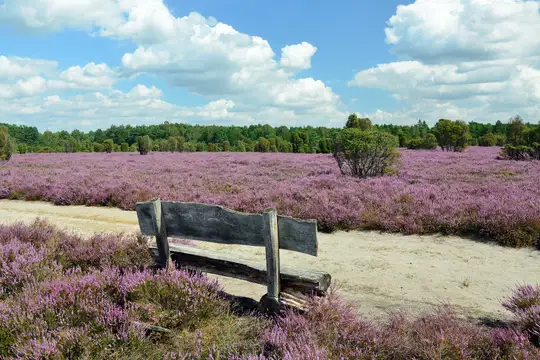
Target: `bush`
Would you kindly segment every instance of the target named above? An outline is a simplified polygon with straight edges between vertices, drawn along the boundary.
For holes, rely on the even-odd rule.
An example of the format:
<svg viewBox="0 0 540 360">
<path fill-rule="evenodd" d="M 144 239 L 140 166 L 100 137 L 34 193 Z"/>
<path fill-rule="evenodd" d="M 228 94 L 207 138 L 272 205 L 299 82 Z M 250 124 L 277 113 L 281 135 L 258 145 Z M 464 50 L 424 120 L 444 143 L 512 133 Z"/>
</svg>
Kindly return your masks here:
<svg viewBox="0 0 540 360">
<path fill-rule="evenodd" d="M 396 137 L 388 133 L 370 130 L 365 131 L 355 128 L 345 129 L 334 139 L 333 150 L 333 154 L 343 175 L 349 175 L 364 178 L 383 175 L 389 172 L 395 165 L 400 154 L 397 149 L 398 141 Z"/>
<path fill-rule="evenodd" d="M 435 126 L 435 135 L 439 145 L 443 151 L 449 151 L 460 152 L 464 151 L 470 140 L 470 137 L 468 125 L 464 122 L 459 120 L 454 121 L 446 119 L 440 119 Z"/>
<path fill-rule="evenodd" d="M 124 143 L 121 144 L 120 148 L 121 152 L 129 152 L 130 149 L 129 144 L 124 142 Z"/>
<path fill-rule="evenodd" d="M 108 153 L 112 153 L 114 149 L 115 145 L 113 141 L 114 140 L 108 139 L 103 141 L 103 148 L 104 152 Z"/>
<path fill-rule="evenodd" d="M 26 154 L 28 149 L 26 144 L 20 144 L 17 146 L 17 150 L 19 154 Z"/>
<path fill-rule="evenodd" d="M 93 151 L 96 152 L 103 152 L 104 150 L 104 145 L 99 143 L 94 143 L 93 146 Z"/>
<path fill-rule="evenodd" d="M 498 135 L 496 135 L 490 132 L 489 132 L 484 135 L 478 138 L 478 145 L 481 146 L 496 146 L 498 143 Z"/>
<path fill-rule="evenodd" d="M 4 126 L 0 126 L 0 160 L 10 160 L 10 159 L 12 155 L 12 142 L 11 138 L 8 133 L 8 128 Z"/>
<path fill-rule="evenodd" d="M 144 135 L 146 136 L 139 136 L 138 139 L 138 150 L 141 155 L 146 155 L 152 148 L 152 143 L 148 135 Z"/>
<path fill-rule="evenodd" d="M 514 145 L 508 144 L 504 146 L 499 155 L 499 159 L 512 160 L 524 161 L 531 160 L 540 160 L 540 143 L 531 143 L 531 146 L 521 145 Z"/>
<path fill-rule="evenodd" d="M 425 149 L 432 150 L 437 148 L 438 144 L 435 135 L 428 133 L 423 138 L 419 137 L 414 138 L 408 141 L 407 148 L 410 149 L 414 150 L 419 149 Z"/>
<path fill-rule="evenodd" d="M 357 128 L 363 130 L 369 130 L 372 128 L 372 124 L 370 119 L 368 118 L 360 118 L 355 114 L 351 114 L 348 118 L 345 128 Z"/>
</svg>

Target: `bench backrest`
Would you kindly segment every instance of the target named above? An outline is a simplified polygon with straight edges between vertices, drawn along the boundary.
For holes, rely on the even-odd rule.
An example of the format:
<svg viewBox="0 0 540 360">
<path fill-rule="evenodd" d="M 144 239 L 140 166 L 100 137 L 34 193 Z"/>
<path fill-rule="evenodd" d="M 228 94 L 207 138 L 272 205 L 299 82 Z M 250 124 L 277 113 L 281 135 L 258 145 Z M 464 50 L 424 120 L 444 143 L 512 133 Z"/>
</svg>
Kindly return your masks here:
<svg viewBox="0 0 540 360">
<path fill-rule="evenodd" d="M 164 217 L 167 236 L 218 243 L 257 246 L 265 246 L 265 237 L 268 236 L 267 223 L 264 218 L 264 214 L 242 213 L 219 206 L 198 203 L 180 202 L 161 202 L 162 211 Z M 317 236 L 317 225 L 315 220 L 301 220 L 279 215 L 277 216 L 279 248 L 317 256 L 318 247 Z M 153 202 L 143 202 L 136 205 L 137 214 L 142 235 L 152 236 L 156 235 L 153 217 Z"/>
</svg>

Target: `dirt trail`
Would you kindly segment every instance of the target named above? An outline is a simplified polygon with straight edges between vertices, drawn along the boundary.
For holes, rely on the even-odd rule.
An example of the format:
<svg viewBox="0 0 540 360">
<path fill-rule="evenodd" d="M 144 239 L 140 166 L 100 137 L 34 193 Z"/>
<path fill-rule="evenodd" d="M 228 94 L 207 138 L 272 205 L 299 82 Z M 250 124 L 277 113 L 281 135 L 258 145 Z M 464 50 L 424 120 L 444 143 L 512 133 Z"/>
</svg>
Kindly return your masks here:
<svg viewBox="0 0 540 360">
<path fill-rule="evenodd" d="M 444 302 L 452 303 L 463 316 L 505 318 L 508 314 L 500 305 L 502 299 L 518 284 L 539 282 L 540 251 L 526 249 L 511 249 L 454 237 L 432 236 L 411 236 L 355 231 L 330 234 L 319 233 L 319 257 L 313 257 L 281 250 L 282 263 L 302 267 L 326 270 L 331 274 L 341 293 L 356 304 L 360 313 L 376 318 L 391 310 L 406 309 L 414 313 Z M 19 221 L 29 222 L 38 217 L 45 218 L 57 226 L 86 235 L 98 232 L 133 232 L 138 230 L 136 212 L 116 209 L 78 206 L 55 206 L 49 203 L 0 200 L 0 223 L 9 223 Z M 218 277 L 227 290 L 234 294 L 258 299 L 266 292 L 263 286 L 228 278 Z M 217 249 L 248 259 L 264 261 L 264 249 L 242 246 L 228 246 L 200 243 L 201 247 Z"/>
</svg>

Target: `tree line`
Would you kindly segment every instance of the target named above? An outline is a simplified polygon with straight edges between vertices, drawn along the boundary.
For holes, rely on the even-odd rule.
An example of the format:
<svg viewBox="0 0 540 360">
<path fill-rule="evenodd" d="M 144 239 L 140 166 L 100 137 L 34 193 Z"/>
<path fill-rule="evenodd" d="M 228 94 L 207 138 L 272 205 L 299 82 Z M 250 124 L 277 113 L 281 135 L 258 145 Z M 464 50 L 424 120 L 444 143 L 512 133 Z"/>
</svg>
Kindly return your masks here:
<svg viewBox="0 0 540 360">
<path fill-rule="evenodd" d="M 84 132 L 79 130 L 67 131 L 45 131 L 41 134 L 36 127 L 23 125 L 1 124 L 9 134 L 14 152 L 22 153 L 31 152 L 119 152 L 138 151 L 142 153 L 150 151 L 172 151 L 193 152 L 197 151 L 278 152 L 307 153 L 333 153 L 333 140 L 343 129 L 320 127 L 295 127 L 262 125 L 238 126 L 193 125 L 180 123 L 170 123 L 166 121 L 162 124 L 133 126 L 129 125 L 113 125 L 106 129 Z M 373 125 L 369 118 L 360 118 L 355 114 L 351 114 L 346 121 L 345 128 L 371 129 L 389 133 L 397 138 L 398 146 L 413 149 L 432 149 L 440 146 L 443 150 L 460 151 L 467 146 L 503 146 L 507 144 L 522 145 L 531 144 L 536 141 L 540 126 L 535 124 L 525 123 L 518 115 L 506 123 L 498 121 L 494 124 L 488 124 L 440 119 L 433 127 L 429 127 L 426 122 L 420 120 L 415 125 Z"/>
</svg>

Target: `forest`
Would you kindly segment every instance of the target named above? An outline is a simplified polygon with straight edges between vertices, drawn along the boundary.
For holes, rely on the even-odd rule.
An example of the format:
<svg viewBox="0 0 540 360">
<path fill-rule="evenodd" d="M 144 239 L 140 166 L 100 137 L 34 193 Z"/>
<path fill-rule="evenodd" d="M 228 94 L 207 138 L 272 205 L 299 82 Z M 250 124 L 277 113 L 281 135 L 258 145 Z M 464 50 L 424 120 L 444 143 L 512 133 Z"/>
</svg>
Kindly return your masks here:
<svg viewBox="0 0 540 360">
<path fill-rule="evenodd" d="M 74 130 L 70 132 L 65 130 L 53 132 L 48 130 L 41 132 L 34 126 L 0 123 L 0 126 L 7 126 L 10 137 L 16 141 L 18 153 L 32 152 L 36 153 L 57 152 L 85 152 L 136 151 L 138 138 L 146 136 L 152 141 L 150 151 L 180 151 L 193 152 L 197 151 L 276 152 L 309 153 L 332 153 L 332 140 L 342 129 L 315 126 L 295 127 L 263 125 L 237 126 L 197 125 L 164 121 L 161 125 L 112 125 L 108 128 L 85 132 Z M 368 118 L 358 119 L 353 113 L 346 123 L 346 127 L 362 127 L 362 120 L 369 127 L 395 135 L 399 140 L 399 146 L 412 148 L 422 147 L 423 138 L 429 140 L 428 135 L 435 133 L 435 126 L 431 127 L 423 120 L 413 125 L 372 124 Z M 502 146 L 506 144 L 509 123 L 498 120 L 493 124 L 489 123 L 469 122 L 467 126 L 467 145 L 476 146 Z M 540 125 L 522 122 L 520 117 L 516 116 L 523 124 L 522 131 L 536 129 Z"/>
</svg>

